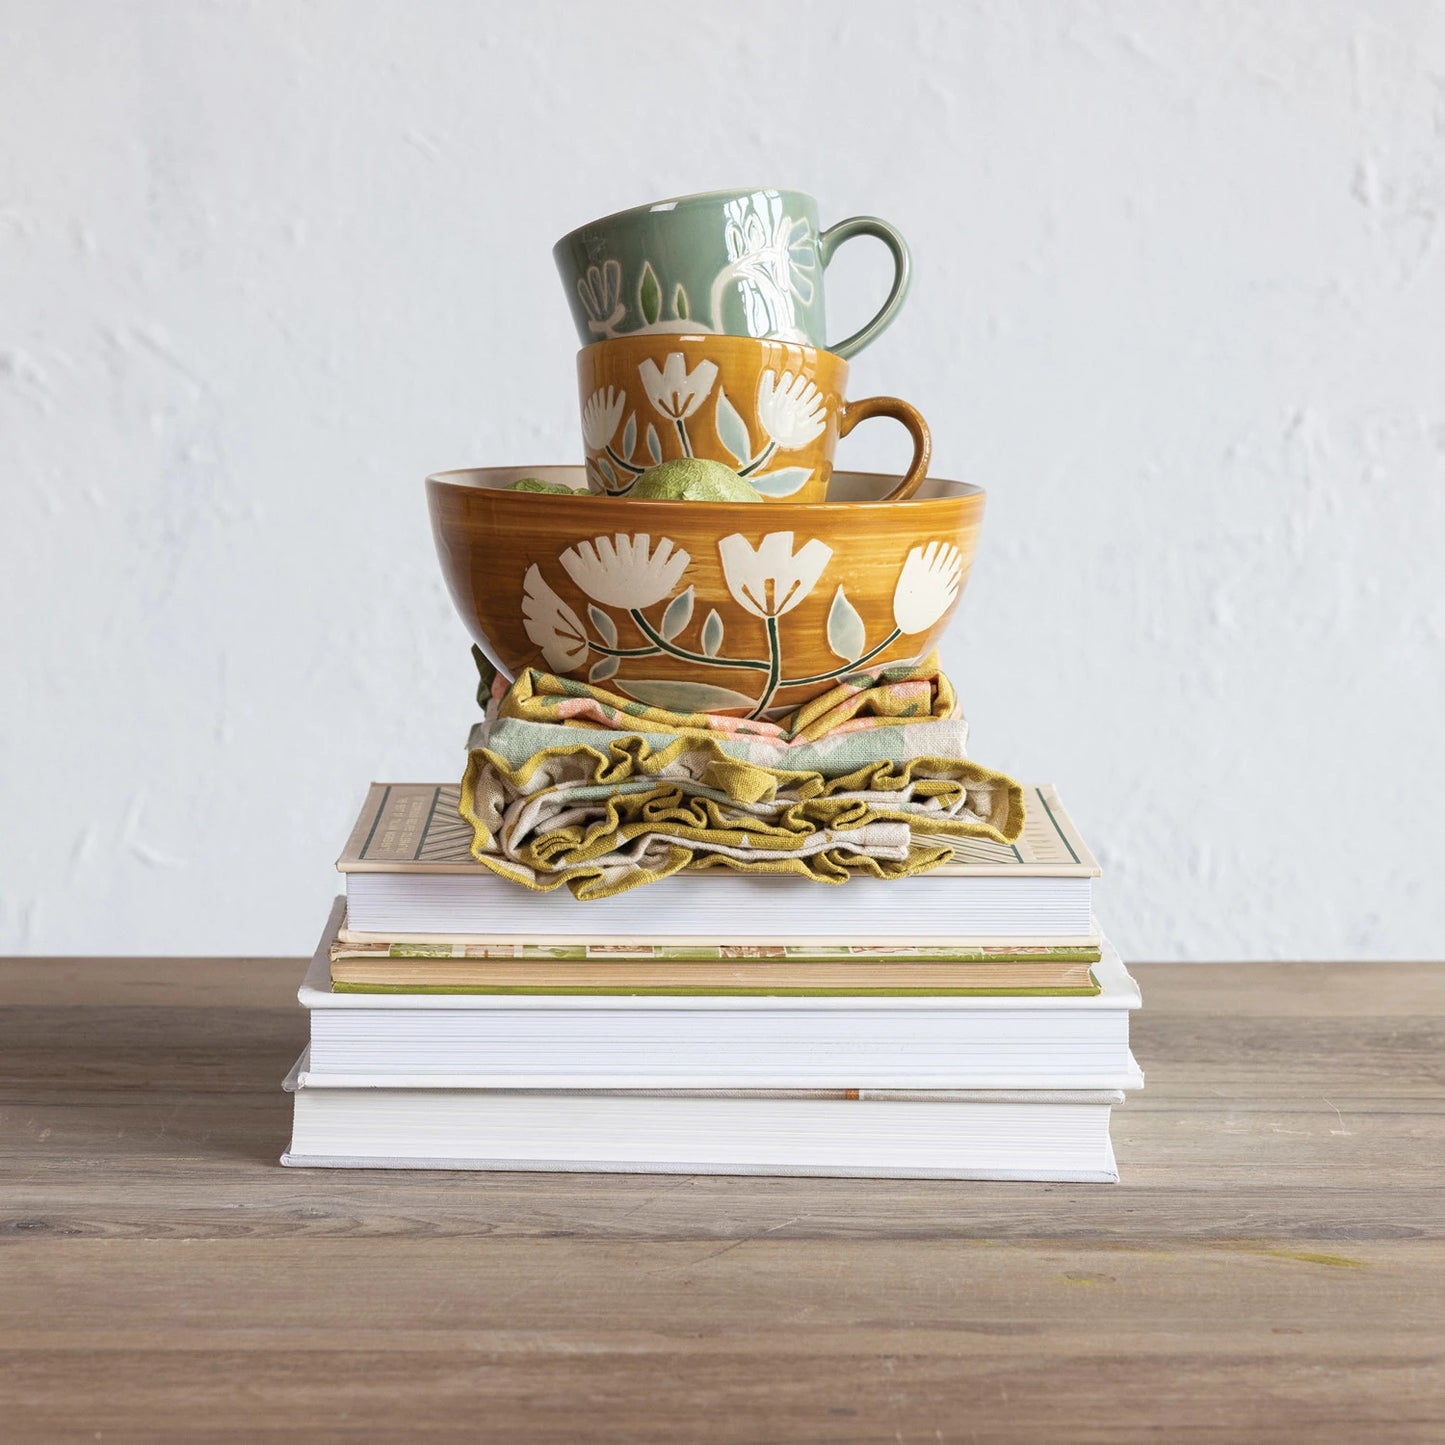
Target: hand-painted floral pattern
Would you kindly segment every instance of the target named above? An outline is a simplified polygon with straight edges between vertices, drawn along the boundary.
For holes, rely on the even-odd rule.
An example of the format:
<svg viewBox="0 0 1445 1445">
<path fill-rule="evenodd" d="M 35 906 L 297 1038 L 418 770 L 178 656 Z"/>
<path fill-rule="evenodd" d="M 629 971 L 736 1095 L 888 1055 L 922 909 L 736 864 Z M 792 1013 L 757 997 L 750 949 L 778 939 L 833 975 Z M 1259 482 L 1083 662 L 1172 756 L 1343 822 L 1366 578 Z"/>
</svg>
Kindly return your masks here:
<svg viewBox="0 0 1445 1445">
<path fill-rule="evenodd" d="M 576 284 L 591 336 L 602 338 L 637 332 L 727 332 L 724 305 L 734 296 L 745 310 L 745 333 L 761 338 L 807 343 L 811 340 L 798 315 L 797 306 L 810 307 L 816 293 L 817 247 L 810 220 L 787 215 L 780 200 L 759 195 L 740 198 L 732 204 L 724 235 L 728 261 L 713 278 L 709 292 L 709 315 L 695 315 L 684 285 L 674 281 L 669 291 L 653 259 L 645 259 L 635 281 L 625 278 L 637 301 L 633 323 L 626 332 L 619 329 L 629 314 L 622 297 L 624 280 L 621 263 L 613 257 L 589 268 Z M 663 315 L 665 295 L 670 297 L 672 316 Z"/>
<path fill-rule="evenodd" d="M 653 551 L 648 534 L 618 534 L 575 543 L 560 555 L 561 564 L 578 587 L 599 603 L 623 609 L 646 608 L 670 595 L 690 563 L 690 554 L 676 547 L 670 539 L 661 538 Z"/>
<path fill-rule="evenodd" d="M 564 673 L 581 665 L 590 653 L 587 630 L 576 614 L 544 579 L 535 562 L 524 575 L 522 611 L 526 636 L 540 648 L 549 667 L 555 673 Z"/>
<path fill-rule="evenodd" d="M 699 360 L 692 371 L 688 372 L 684 355 L 679 352 L 671 352 L 665 357 L 662 369 L 650 358 L 643 360 L 638 367 L 643 387 L 652 405 L 675 425 L 683 453 L 687 458 L 696 455 L 684 421 L 696 412 L 716 384 L 719 370 L 715 362 Z"/>
<path fill-rule="evenodd" d="M 826 402 L 816 384 L 803 375 L 785 371 L 780 378 L 770 368 L 760 377 L 757 398 L 758 418 L 773 444 L 783 450 L 791 450 L 808 445 L 822 433 L 826 424 Z"/>
<path fill-rule="evenodd" d="M 650 359 L 643 360 L 639 369 L 644 388 L 653 406 L 663 415 L 675 422 L 680 422 L 693 414 L 710 393 L 716 381 L 718 369 L 714 362 L 701 360 L 689 374 L 683 354 L 674 352 L 667 354 L 661 369 Z"/>
<path fill-rule="evenodd" d="M 600 267 L 590 266 L 585 277 L 579 278 L 577 286 L 580 301 L 588 316 L 589 331 L 600 337 L 615 335 L 618 323 L 625 317 L 626 309 L 621 300 L 621 265 L 616 259 L 608 259 Z"/>
<path fill-rule="evenodd" d="M 789 218 L 777 201 L 751 197 L 738 201 L 727 225 L 726 244 L 731 263 L 714 280 L 710 297 L 713 320 L 721 330 L 723 301 L 730 287 L 735 288 L 747 313 L 749 334 L 788 340 L 806 340 L 806 331 L 800 326 L 794 302 L 809 306 L 815 290 L 811 274 L 816 264 L 811 227 L 806 218 Z"/>
<path fill-rule="evenodd" d="M 801 489 L 814 475 L 814 467 L 793 465 L 765 470 L 780 451 L 793 451 L 810 446 L 827 426 L 827 399 L 814 381 L 799 372 L 766 370 L 758 380 L 757 415 L 766 439 L 755 453 L 747 424 L 722 387 L 717 386 L 719 367 L 710 360 L 699 360 L 689 373 L 684 353 L 668 352 L 660 366 L 651 358 L 644 359 L 637 368 L 643 389 L 653 407 L 675 426 L 683 456 L 698 454 L 687 423 L 716 388 L 714 423 L 719 442 L 736 461 L 738 473 L 766 495 L 785 497 Z M 646 434 L 647 456 L 640 453 L 635 412 L 628 412 L 619 447 L 613 444 L 626 406 L 626 390 L 608 385 L 595 390 L 582 405 L 582 422 L 591 479 L 606 495 L 627 495 L 640 474 L 662 455 L 655 428 L 649 423 Z"/>
<path fill-rule="evenodd" d="M 616 434 L 626 401 L 626 392 L 610 387 L 594 392 L 583 407 L 582 420 L 584 438 L 589 449 L 600 450 L 606 448 Z"/>
<path fill-rule="evenodd" d="M 812 302 L 814 291 L 811 273 L 816 265 L 809 222 L 805 218 L 793 219 L 774 204 L 769 215 L 761 215 L 754 199 L 740 220 L 736 217 L 730 220 L 726 232 L 728 255 L 744 273 L 764 278 L 782 292 L 793 293 L 804 306 Z"/>
<path fill-rule="evenodd" d="M 764 534 L 755 545 L 739 532 L 718 541 L 718 557 L 729 592 L 744 612 L 763 621 L 767 655 L 724 653 L 725 624 L 715 607 L 707 610 L 694 646 L 684 640 L 694 626 L 694 588 L 684 582 L 693 558 L 670 539 L 621 533 L 578 541 L 558 555 L 563 570 L 589 598 L 590 629 L 544 579 L 536 563 L 525 574 L 522 608 L 527 636 L 541 649 L 550 670 L 560 675 L 583 669 L 594 652 L 593 679 L 615 677 L 615 686 L 628 693 L 629 674 L 618 675 L 623 662 L 663 655 L 683 660 L 697 668 L 722 669 L 754 676 L 753 690 L 745 694 L 699 681 L 636 676 L 634 696 L 646 701 L 663 689 L 674 702 L 689 699 L 699 706 L 749 708 L 748 717 L 762 717 L 780 690 L 857 674 L 905 634 L 925 630 L 941 618 L 956 599 L 961 582 L 961 559 L 957 547 L 937 540 L 911 550 L 900 569 L 893 596 L 894 629 L 871 649 L 866 646 L 866 625 L 838 585 L 827 619 L 827 641 L 844 665 L 806 677 L 783 676 L 784 641 L 780 621 L 816 589 L 834 554 L 822 540 L 781 531 Z M 604 607 L 625 611 L 638 636 L 636 645 L 625 646 L 616 620 Z M 648 610 L 666 602 L 661 614 L 648 617 Z"/>
<path fill-rule="evenodd" d="M 955 545 L 932 541 L 925 547 L 915 547 L 908 554 L 894 592 L 893 609 L 896 626 L 901 633 L 914 634 L 927 630 L 954 605 L 962 582 L 962 562 L 959 550 Z"/>
<path fill-rule="evenodd" d="M 794 554 L 794 534 L 788 531 L 766 534 L 756 549 L 738 532 L 720 540 L 718 547 L 727 585 L 735 600 L 747 611 L 760 618 L 777 618 L 796 607 L 814 587 L 832 555 L 832 549 L 816 538 L 808 541 Z"/>
</svg>

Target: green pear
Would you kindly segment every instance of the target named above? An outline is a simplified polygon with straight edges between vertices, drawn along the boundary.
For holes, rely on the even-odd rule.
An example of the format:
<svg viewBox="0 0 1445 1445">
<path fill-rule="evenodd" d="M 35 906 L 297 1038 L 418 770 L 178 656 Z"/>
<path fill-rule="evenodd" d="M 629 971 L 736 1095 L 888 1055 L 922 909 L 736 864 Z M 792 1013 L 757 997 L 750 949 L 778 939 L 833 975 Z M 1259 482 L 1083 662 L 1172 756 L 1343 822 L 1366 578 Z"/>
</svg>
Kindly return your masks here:
<svg viewBox="0 0 1445 1445">
<path fill-rule="evenodd" d="M 538 493 L 573 495 L 575 490 L 563 484 L 552 482 L 537 478 L 520 478 L 506 488 L 511 491 Z"/>
<path fill-rule="evenodd" d="M 631 498 L 653 500 L 689 500 L 713 502 L 759 502 L 763 498 L 750 483 L 724 464 L 699 458 L 683 458 L 664 462 L 644 472 L 638 477 L 629 494 Z"/>
</svg>

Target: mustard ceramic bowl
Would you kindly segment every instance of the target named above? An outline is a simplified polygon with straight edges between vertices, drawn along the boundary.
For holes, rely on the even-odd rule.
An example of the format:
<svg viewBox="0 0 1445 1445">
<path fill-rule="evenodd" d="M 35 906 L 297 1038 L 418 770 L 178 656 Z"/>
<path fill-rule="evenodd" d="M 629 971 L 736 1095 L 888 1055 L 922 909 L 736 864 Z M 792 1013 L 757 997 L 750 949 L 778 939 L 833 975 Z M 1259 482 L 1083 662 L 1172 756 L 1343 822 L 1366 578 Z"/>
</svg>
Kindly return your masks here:
<svg viewBox="0 0 1445 1445">
<path fill-rule="evenodd" d="M 984 507 L 984 491 L 964 483 L 929 478 L 909 501 L 884 501 L 899 479 L 874 474 L 834 473 L 828 502 L 760 504 L 638 500 L 589 494 L 579 467 L 473 469 L 440 473 L 426 481 L 434 538 L 450 594 L 466 626 L 487 656 L 510 678 L 529 666 L 596 684 L 648 704 L 684 712 L 708 711 L 756 717 L 796 706 L 849 676 L 927 655 L 943 634 L 970 572 Z M 576 495 L 508 491 L 523 476 L 565 483 Z"/>
</svg>

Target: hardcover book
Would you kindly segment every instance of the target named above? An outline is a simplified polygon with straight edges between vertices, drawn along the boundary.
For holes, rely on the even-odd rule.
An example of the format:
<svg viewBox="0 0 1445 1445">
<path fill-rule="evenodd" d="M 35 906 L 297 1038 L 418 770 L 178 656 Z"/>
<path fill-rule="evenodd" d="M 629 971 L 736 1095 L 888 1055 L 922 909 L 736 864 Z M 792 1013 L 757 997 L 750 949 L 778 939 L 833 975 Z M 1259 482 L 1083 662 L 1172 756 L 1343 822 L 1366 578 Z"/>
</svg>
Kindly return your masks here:
<svg viewBox="0 0 1445 1445">
<path fill-rule="evenodd" d="M 337 990 L 330 979 L 329 947 L 340 912 L 339 900 L 298 997 L 310 1013 L 311 1067 L 302 1084 L 312 1087 L 366 1087 L 377 1081 L 400 1087 L 631 1089 L 663 1088 L 776 1087 L 917 1089 L 1000 1088 L 1129 1089 L 1141 1083 L 1128 1043 L 1129 1013 L 1140 1004 L 1137 987 L 1108 943 L 1094 972 L 1100 988 L 1087 994 L 933 996 L 897 993 L 881 996 L 691 993 L 678 997 L 639 992 L 362 993 Z"/>
<path fill-rule="evenodd" d="M 923 940 L 932 945 L 984 939 L 1087 945 L 1098 941 L 1092 930 L 1092 879 L 1101 872 L 1051 786 L 1025 788 L 1027 819 L 1023 836 L 1013 845 L 953 839 L 954 860 L 927 874 L 894 882 L 861 877 L 829 890 L 807 879 L 731 874 L 716 870 L 683 874 L 647 888 L 645 907 L 634 893 L 582 904 L 563 889 L 545 893 L 524 889 L 491 874 L 470 856 L 471 828 L 458 814 L 459 790 L 455 785 L 374 783 L 337 866 L 346 877 L 349 936 L 405 934 L 515 936 L 534 942 L 701 938 L 710 943 L 818 942 L 823 931 L 857 945 Z"/>
<path fill-rule="evenodd" d="M 384 1078 L 357 1088 L 319 1089 L 303 1084 L 309 1065 L 303 1055 L 285 1085 L 294 1095 L 293 1136 L 281 1163 L 293 1167 L 437 1169 L 889 1177 L 1114 1182 L 1118 1175 L 1109 1135 L 1111 1110 L 1124 1096 L 1116 1090 L 1064 1091 L 681 1090 L 568 1092 L 388 1087 Z"/>
</svg>

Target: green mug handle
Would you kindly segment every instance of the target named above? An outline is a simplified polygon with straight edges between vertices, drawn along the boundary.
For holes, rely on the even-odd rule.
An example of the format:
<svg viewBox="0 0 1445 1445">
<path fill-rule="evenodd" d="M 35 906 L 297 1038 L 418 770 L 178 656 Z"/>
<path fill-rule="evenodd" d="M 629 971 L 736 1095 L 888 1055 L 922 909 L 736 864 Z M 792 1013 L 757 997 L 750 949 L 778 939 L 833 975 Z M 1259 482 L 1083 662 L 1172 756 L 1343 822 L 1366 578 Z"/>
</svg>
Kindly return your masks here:
<svg viewBox="0 0 1445 1445">
<path fill-rule="evenodd" d="M 857 216 L 842 221 L 822 232 L 817 241 L 821 264 L 826 267 L 837 247 L 857 235 L 871 235 L 883 241 L 893 257 L 895 268 L 893 284 L 883 306 L 871 320 L 850 336 L 825 348 L 844 359 L 848 359 L 874 340 L 892 322 L 907 295 L 911 277 L 911 261 L 908 246 L 896 228 L 879 218 L 870 216 Z"/>
</svg>

